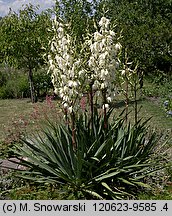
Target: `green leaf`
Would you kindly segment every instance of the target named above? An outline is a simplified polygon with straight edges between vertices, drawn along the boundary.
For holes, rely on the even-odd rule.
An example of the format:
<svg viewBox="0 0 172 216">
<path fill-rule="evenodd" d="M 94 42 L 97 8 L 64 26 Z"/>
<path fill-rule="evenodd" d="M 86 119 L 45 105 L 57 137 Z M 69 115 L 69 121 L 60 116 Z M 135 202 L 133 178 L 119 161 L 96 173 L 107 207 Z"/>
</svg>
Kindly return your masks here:
<svg viewBox="0 0 172 216">
<path fill-rule="evenodd" d="M 115 176 L 119 174 L 120 172 L 121 171 L 112 172 L 108 174 L 105 174 L 109 172 L 109 171 L 106 172 L 100 175 L 100 178 L 99 176 L 94 178 L 96 182 L 97 181 L 102 181 L 102 180 L 110 178 Z"/>
<path fill-rule="evenodd" d="M 130 185 L 135 186 L 133 183 L 123 178 L 117 178 L 120 180 L 124 183 Z"/>
<path fill-rule="evenodd" d="M 103 200 L 103 197 L 97 193 L 97 192 L 86 189 L 83 189 L 83 191 L 89 194 L 94 197 L 99 198 L 97 199 Z"/>
</svg>

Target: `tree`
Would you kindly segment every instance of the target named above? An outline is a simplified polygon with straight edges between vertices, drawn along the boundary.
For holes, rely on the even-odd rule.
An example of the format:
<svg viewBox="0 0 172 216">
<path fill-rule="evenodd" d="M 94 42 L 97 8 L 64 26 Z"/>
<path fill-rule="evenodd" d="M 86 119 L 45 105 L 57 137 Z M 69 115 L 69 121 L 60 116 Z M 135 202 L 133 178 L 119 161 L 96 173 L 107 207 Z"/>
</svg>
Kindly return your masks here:
<svg viewBox="0 0 172 216">
<path fill-rule="evenodd" d="M 65 22 L 69 24 L 71 28 L 70 27 L 72 35 L 72 36 L 76 38 L 78 42 L 79 42 L 83 43 L 84 39 L 82 38 L 87 34 L 88 28 L 90 32 L 92 29 L 93 31 L 93 23 L 91 17 L 92 19 L 93 13 L 93 3 L 89 2 L 91 1 L 83 0 L 58 0 L 55 5 L 54 10 L 57 16 L 61 18 Z M 89 29 L 88 27 L 89 25 Z"/>
<path fill-rule="evenodd" d="M 159 70 L 166 72 L 169 72 L 170 70 L 172 59 L 171 51 L 172 43 L 172 24 L 171 26 L 172 18 L 172 0 L 143 0 L 139 1 L 133 0 L 105 0 L 100 2 L 97 7 L 96 11 L 97 15 L 102 13 L 102 8 L 105 8 L 106 14 L 110 19 L 117 23 L 118 32 L 122 31 L 122 35 L 121 42 L 123 45 L 123 49 L 127 48 L 128 54 L 132 61 L 138 62 L 141 69 L 147 73 Z"/>
<path fill-rule="evenodd" d="M 31 100 L 33 103 L 36 102 L 36 98 L 33 80 L 33 71 L 38 69 L 40 67 L 45 63 L 43 58 L 44 50 L 48 43 L 49 34 L 48 29 L 50 27 L 51 23 L 50 17 L 50 13 L 46 12 L 42 12 L 41 14 L 37 14 L 36 12 L 39 7 L 35 7 L 30 4 L 23 9 L 19 11 L 19 14 L 11 11 L 8 15 L 1 20 L 0 40 L 1 52 L 1 61 L 5 62 L 12 66 L 19 68 L 22 68 L 27 71 L 30 86 Z"/>
</svg>

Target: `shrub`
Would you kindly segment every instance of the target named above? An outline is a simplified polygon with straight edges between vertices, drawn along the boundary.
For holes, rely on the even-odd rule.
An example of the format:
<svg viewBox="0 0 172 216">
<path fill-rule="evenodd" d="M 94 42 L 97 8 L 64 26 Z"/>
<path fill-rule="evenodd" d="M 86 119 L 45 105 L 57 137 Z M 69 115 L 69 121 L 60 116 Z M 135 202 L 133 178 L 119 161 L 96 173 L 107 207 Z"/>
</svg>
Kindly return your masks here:
<svg viewBox="0 0 172 216">
<path fill-rule="evenodd" d="M 27 75 L 21 71 L 9 71 L 7 72 L 0 72 L 0 84 L 2 84 L 0 88 L 0 98 L 5 99 L 22 98 L 26 98 L 30 97 L 30 89 Z M 33 76 L 35 87 L 36 92 L 38 97 L 43 95 L 45 96 L 48 91 L 52 88 L 51 79 L 50 75 L 44 70 L 40 70 L 36 72 L 35 72 Z"/>
<path fill-rule="evenodd" d="M 7 78 L 4 73 L 0 70 L 0 86 L 4 85 L 6 83 L 7 79 Z"/>
<path fill-rule="evenodd" d="M 19 176 L 26 179 L 31 179 L 38 182 L 46 182 L 56 184 L 63 184 L 71 188 L 76 200 L 83 196 L 88 199 L 96 198 L 99 199 L 115 199 L 134 198 L 139 187 L 149 187 L 144 182 L 145 177 L 152 175 L 157 169 L 162 169 L 164 165 L 158 153 L 157 145 L 158 141 L 154 133 L 149 134 L 147 130 L 146 122 L 142 123 L 139 121 L 135 126 L 125 125 L 123 119 L 119 119 L 109 124 L 105 130 L 104 125 L 104 118 L 96 112 L 93 119 L 93 127 L 90 126 L 91 121 L 84 115 L 80 115 L 76 120 L 76 142 L 77 148 L 73 148 L 72 135 L 72 131 L 67 124 L 59 124 L 55 125 L 49 122 L 46 128 L 39 134 L 23 140 L 23 147 L 16 146 L 15 154 L 20 160 L 19 164 L 27 167 L 27 169 L 20 172 Z M 106 114 L 110 118 L 111 110 Z"/>
<path fill-rule="evenodd" d="M 28 97 L 30 93 L 29 92 L 29 86 L 27 78 L 25 74 L 22 74 L 18 72 L 10 73 L 5 75 L 6 78 L 6 82 L 3 83 L 2 87 L 0 87 L 0 98 L 4 99 L 8 99 Z"/>
<path fill-rule="evenodd" d="M 37 96 L 37 97 L 44 96 L 52 89 L 51 75 L 46 73 L 48 72 L 44 69 L 40 70 L 38 70 L 38 71 L 34 73 L 33 79 L 34 81 L 35 89 Z"/>
</svg>

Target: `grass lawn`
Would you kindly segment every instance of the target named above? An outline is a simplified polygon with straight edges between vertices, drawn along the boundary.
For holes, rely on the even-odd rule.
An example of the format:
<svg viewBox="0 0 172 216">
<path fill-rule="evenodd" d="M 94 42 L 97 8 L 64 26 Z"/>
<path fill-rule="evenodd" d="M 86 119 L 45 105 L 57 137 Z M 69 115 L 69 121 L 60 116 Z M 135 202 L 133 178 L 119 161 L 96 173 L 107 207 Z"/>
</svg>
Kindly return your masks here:
<svg viewBox="0 0 172 216">
<path fill-rule="evenodd" d="M 0 141 L 5 135 L 5 129 L 12 127 L 14 121 L 18 121 L 23 118 L 26 120 L 30 121 L 30 123 L 42 116 L 42 117 L 48 113 L 49 117 L 50 117 L 55 110 L 54 110 L 57 103 L 57 101 L 53 101 L 53 105 L 52 109 L 49 105 L 47 105 L 46 101 L 42 102 L 39 102 L 35 104 L 32 104 L 29 99 L 21 99 L 23 100 L 17 99 L 10 99 L 8 100 L 0 100 Z M 169 136 L 171 136 L 172 138 L 172 117 L 166 115 L 165 111 L 163 110 L 162 103 L 159 98 L 144 98 L 138 102 L 138 109 L 140 109 L 140 111 L 137 118 L 141 118 L 146 119 L 152 117 L 149 123 L 152 126 L 150 127 L 155 129 L 159 132 L 167 132 Z M 117 116 L 125 107 L 125 103 L 124 105 L 123 101 L 116 100 L 115 105 L 115 112 Z M 129 105 L 129 111 L 132 111 L 129 115 L 129 119 L 134 122 L 134 106 L 131 102 Z M 59 113 L 58 107 L 57 106 L 57 116 Z M 33 124 L 30 124 L 32 127 L 37 126 Z"/>
<path fill-rule="evenodd" d="M 32 104 L 29 99 L 12 99 L 10 100 L 0 100 L 0 141 L 4 140 L 8 142 L 7 138 L 13 139 L 21 133 L 30 133 L 34 132 L 38 129 L 39 125 L 46 117 L 58 120 L 59 115 L 60 111 L 58 107 L 58 102 L 54 101 L 48 104 L 47 101 L 39 102 L 35 104 Z M 138 109 L 140 109 L 138 116 L 138 119 L 141 118 L 145 120 L 151 117 L 149 124 L 151 130 L 156 130 L 157 134 L 162 134 L 166 138 L 172 138 L 172 117 L 167 115 L 163 109 L 162 104 L 163 104 L 159 98 L 147 97 L 138 101 Z M 125 108 L 125 104 L 123 100 L 122 101 L 120 97 L 116 99 L 114 107 L 115 107 L 114 111 L 114 115 L 118 116 Z M 132 102 L 129 105 L 129 120 L 134 123 L 134 106 Z M 172 147 L 172 143 L 170 143 Z"/>
<path fill-rule="evenodd" d="M 58 108 L 54 107 L 56 106 L 55 103 L 57 102 L 53 102 L 53 106 L 51 103 L 47 103 L 46 101 L 40 102 L 35 103 L 37 104 L 32 104 L 29 99 L 9 99 L 7 100 L 0 100 L 0 141 L 6 138 L 9 132 L 17 132 L 18 129 L 25 130 L 27 131 L 25 132 L 31 132 L 35 131 L 36 128 L 37 130 L 38 123 L 43 120 L 47 115 L 50 118 L 54 117 L 53 118 L 58 116 L 59 112 Z"/>
<path fill-rule="evenodd" d="M 146 97 L 144 98 L 139 100 L 138 103 L 138 108 L 139 112 L 138 115 L 138 119 L 142 118 L 144 120 L 151 118 L 148 124 L 151 126 L 151 129 L 155 129 L 158 133 L 167 133 L 168 136 L 172 138 L 172 117 L 167 115 L 164 110 L 163 107 L 163 103 L 160 98 Z M 125 103 L 121 100 L 116 100 L 115 104 L 116 110 L 117 115 L 122 112 L 122 111 L 125 107 Z M 134 122 L 134 105 L 132 101 L 131 101 L 129 105 L 129 110 L 130 114 L 129 115 L 129 120 L 132 122 Z"/>
<path fill-rule="evenodd" d="M 0 100 L 0 139 L 4 138 L 5 136 L 6 131 L 5 131 L 8 127 L 12 126 L 12 122 L 20 118 L 22 117 L 20 116 L 25 116 L 29 117 L 29 115 L 33 110 L 33 106 L 29 101 L 28 99 L 18 100 L 20 99 L 16 99 L 10 100 L 11 99 L 7 100 Z"/>
</svg>

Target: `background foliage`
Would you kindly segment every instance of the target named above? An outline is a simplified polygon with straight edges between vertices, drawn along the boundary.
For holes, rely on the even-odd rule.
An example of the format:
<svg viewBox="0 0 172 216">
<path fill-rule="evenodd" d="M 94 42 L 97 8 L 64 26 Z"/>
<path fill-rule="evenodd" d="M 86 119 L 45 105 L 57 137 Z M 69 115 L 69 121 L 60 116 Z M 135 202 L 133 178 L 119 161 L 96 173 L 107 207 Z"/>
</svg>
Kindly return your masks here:
<svg viewBox="0 0 172 216">
<path fill-rule="evenodd" d="M 171 51 L 172 47 L 172 24 L 171 26 L 172 18 L 172 0 L 144 0 L 140 1 L 132 0 L 133 1 L 125 0 L 106 0 L 100 2 L 97 13 L 98 16 L 105 6 L 107 16 L 115 22 L 117 23 L 117 27 L 122 33 L 122 40 L 123 48 L 126 49 L 132 61 L 138 61 L 141 69 L 147 73 L 155 73 L 158 69 L 167 73 L 171 73 L 172 68 L 172 55 Z"/>
</svg>

